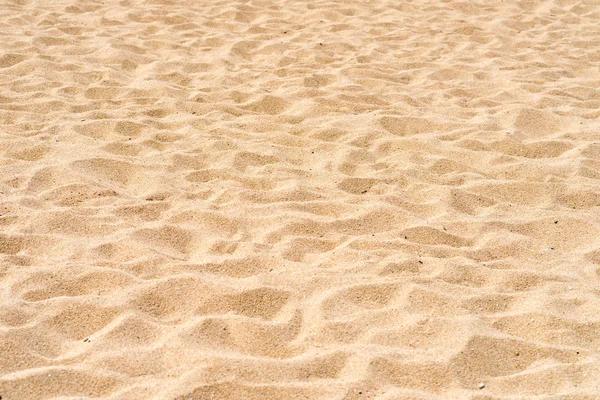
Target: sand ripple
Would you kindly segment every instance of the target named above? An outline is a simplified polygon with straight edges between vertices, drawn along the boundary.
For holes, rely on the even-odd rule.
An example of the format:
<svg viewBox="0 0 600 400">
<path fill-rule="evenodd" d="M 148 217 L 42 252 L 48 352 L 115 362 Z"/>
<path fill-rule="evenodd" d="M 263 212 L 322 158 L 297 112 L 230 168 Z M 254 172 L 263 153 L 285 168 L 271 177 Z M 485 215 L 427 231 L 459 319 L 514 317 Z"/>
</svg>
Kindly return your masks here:
<svg viewBox="0 0 600 400">
<path fill-rule="evenodd" d="M 600 150 L 599 7 L 591 1 L 335 1 L 31 0 L 6 0 L 0 7 L 0 391 L 1 399 L 478 399 L 595 399 L 600 391 Z"/>
</svg>

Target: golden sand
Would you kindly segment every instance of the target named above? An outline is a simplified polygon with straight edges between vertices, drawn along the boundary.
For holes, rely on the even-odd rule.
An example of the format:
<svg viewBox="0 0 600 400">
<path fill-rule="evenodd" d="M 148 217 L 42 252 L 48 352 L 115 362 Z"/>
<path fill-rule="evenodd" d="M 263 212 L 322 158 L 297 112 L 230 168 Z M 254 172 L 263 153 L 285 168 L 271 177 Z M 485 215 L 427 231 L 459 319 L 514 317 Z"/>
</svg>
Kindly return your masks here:
<svg viewBox="0 0 600 400">
<path fill-rule="evenodd" d="M 79 399 L 346 399 L 513 399 L 598 399 L 600 392 L 600 5 L 595 1 L 432 1 L 273 1 L 4 0 L 0 6 L 0 390 L 2 400 Z"/>
</svg>

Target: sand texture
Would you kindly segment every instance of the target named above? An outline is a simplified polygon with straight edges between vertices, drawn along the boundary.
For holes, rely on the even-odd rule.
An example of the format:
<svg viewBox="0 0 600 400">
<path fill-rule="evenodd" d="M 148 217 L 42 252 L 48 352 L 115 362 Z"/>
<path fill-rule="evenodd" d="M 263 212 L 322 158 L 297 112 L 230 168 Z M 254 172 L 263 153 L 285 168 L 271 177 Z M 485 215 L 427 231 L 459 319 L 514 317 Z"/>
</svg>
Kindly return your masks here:
<svg viewBox="0 0 600 400">
<path fill-rule="evenodd" d="M 227 0 L 4 0 L 0 2 L 0 390 L 1 400 L 86 399 L 143 400 L 266 399 L 351 400 L 367 399 L 567 400 L 600 398 L 600 2 L 589 0 L 515 1 Z"/>
</svg>

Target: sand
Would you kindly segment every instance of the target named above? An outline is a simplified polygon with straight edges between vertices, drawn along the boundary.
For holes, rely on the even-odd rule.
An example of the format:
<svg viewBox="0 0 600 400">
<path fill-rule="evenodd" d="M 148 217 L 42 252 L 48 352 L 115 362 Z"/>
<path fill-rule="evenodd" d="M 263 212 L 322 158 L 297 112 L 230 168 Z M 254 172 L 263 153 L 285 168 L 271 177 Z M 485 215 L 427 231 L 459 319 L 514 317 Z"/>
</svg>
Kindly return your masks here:
<svg viewBox="0 0 600 400">
<path fill-rule="evenodd" d="M 600 4 L 592 1 L 390 1 L 271 1 L 5 0 L 0 7 L 0 391 L 1 400 L 32 399 L 324 399 L 598 399 L 600 395 Z"/>
</svg>

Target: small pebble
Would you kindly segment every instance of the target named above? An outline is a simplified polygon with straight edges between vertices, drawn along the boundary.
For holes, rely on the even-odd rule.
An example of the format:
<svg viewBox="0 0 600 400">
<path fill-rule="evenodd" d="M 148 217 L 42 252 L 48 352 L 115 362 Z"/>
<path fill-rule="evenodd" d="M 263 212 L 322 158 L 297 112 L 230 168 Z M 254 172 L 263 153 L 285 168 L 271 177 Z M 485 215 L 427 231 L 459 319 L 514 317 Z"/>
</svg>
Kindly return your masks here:
<svg viewBox="0 0 600 400">
<path fill-rule="evenodd" d="M 478 388 L 481 389 L 485 388 L 485 384 L 482 382 L 478 384 Z"/>
<path fill-rule="evenodd" d="M 550 246 L 551 251 L 552 250 L 555 250 L 555 247 L 554 246 Z"/>
</svg>

